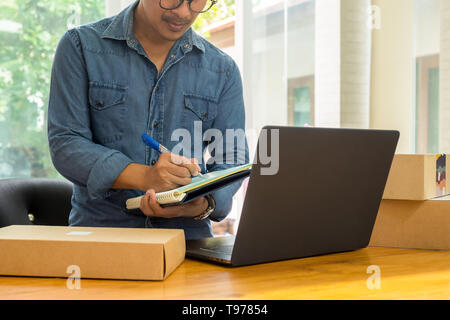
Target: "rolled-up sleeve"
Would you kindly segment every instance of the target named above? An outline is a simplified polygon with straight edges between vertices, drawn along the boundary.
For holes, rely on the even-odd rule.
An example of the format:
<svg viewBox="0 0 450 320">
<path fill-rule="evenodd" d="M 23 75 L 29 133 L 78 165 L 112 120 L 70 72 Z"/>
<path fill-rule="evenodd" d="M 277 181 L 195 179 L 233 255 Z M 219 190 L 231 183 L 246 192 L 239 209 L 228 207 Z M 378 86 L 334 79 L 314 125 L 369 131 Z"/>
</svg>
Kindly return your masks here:
<svg viewBox="0 0 450 320">
<path fill-rule="evenodd" d="M 94 199 L 105 198 L 109 190 L 120 174 L 133 161 L 128 157 L 120 152 L 95 143 L 92 136 L 90 114 L 88 100 L 88 88 L 89 82 L 79 37 L 76 30 L 72 29 L 65 33 L 58 46 L 53 63 L 48 112 L 48 135 L 51 157 L 54 165 L 60 174 L 75 184 L 86 187 L 90 198 Z"/>
<path fill-rule="evenodd" d="M 244 164 L 249 163 L 249 156 L 247 140 L 245 137 L 245 111 L 243 95 L 243 89 L 241 77 L 239 70 L 235 62 L 230 59 L 230 66 L 227 75 L 226 85 L 221 95 L 218 108 L 218 114 L 214 122 L 213 127 L 221 131 L 223 139 L 222 155 L 215 152 L 212 155 L 216 162 L 206 166 L 209 171 L 221 170 Z M 226 187 L 213 192 L 212 195 L 216 203 L 216 208 L 210 218 L 212 220 L 218 222 L 226 218 L 232 208 L 233 197 L 241 185 L 241 181 L 230 185 Z M 227 135 L 227 129 L 232 131 L 233 135 Z"/>
</svg>

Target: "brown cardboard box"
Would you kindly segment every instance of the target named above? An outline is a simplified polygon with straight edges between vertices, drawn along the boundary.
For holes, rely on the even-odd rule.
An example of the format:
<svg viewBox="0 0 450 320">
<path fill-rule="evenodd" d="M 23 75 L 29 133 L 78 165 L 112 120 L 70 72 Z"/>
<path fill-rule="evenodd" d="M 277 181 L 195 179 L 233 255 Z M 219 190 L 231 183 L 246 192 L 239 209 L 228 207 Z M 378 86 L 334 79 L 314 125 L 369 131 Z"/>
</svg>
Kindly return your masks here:
<svg viewBox="0 0 450 320">
<path fill-rule="evenodd" d="M 430 200 L 420 201 L 396 200 L 382 200 L 370 242 L 369 246 L 389 247 L 419 249 L 427 249 L 450 250 L 450 196 Z"/>
<path fill-rule="evenodd" d="M 449 157 L 446 155 L 400 155 L 395 155 L 391 168 L 383 197 L 383 199 L 408 200 L 426 200 L 437 197 L 448 195 L 447 181 L 446 176 L 448 166 L 446 162 Z"/>
<path fill-rule="evenodd" d="M 144 280 L 162 280 L 168 277 L 183 261 L 185 257 L 185 238 L 183 230 L 154 229 L 69 227 L 39 226 L 27 225 L 25 226 L 12 226 L 0 228 L 0 275 L 58 277 L 69 277 L 73 271 L 70 266 L 75 266 L 79 268 L 81 278 Z"/>
</svg>

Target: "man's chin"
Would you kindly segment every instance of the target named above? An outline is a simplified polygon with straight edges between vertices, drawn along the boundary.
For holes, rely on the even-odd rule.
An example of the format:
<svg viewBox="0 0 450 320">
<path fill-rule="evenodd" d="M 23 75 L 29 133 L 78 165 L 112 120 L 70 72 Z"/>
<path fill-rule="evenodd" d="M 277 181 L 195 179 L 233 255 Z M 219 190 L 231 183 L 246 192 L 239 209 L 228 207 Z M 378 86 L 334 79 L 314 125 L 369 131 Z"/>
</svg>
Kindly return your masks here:
<svg viewBox="0 0 450 320">
<path fill-rule="evenodd" d="M 183 34 L 189 29 L 187 28 L 180 31 L 176 31 L 176 32 L 169 30 L 163 30 L 166 32 L 161 32 L 161 36 L 165 39 L 169 41 L 176 41 L 183 36 Z"/>
</svg>

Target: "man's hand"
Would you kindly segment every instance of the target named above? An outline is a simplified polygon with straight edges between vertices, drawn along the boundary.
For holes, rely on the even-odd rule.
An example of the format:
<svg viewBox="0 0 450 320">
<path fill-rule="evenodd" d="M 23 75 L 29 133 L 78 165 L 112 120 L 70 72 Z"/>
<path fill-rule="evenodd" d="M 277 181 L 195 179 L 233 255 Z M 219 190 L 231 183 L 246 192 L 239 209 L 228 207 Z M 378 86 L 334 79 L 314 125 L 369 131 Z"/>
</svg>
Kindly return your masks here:
<svg viewBox="0 0 450 320">
<path fill-rule="evenodd" d="M 189 159 L 173 154 L 165 153 L 160 156 L 158 161 L 154 166 L 150 166 L 134 163 L 131 164 L 124 169 L 112 186 L 113 189 L 136 189 L 144 191 L 151 189 L 155 190 L 157 192 L 167 191 L 191 183 L 191 176 L 197 176 L 201 171 L 201 170 L 196 159 Z"/>
<path fill-rule="evenodd" d="M 141 211 L 147 216 L 152 217 L 173 218 L 180 217 L 189 217 L 193 218 L 205 212 L 209 205 L 207 199 L 203 197 L 192 201 L 186 204 L 177 206 L 163 207 L 156 201 L 156 193 L 154 189 L 150 189 L 142 199 L 140 207 Z"/>
<path fill-rule="evenodd" d="M 162 153 L 155 165 L 150 167 L 145 178 L 148 183 L 146 190 L 151 189 L 155 190 L 157 192 L 168 191 L 191 183 L 191 176 L 197 176 L 201 171 L 196 159 L 188 159 L 184 157 L 168 153 Z"/>
</svg>

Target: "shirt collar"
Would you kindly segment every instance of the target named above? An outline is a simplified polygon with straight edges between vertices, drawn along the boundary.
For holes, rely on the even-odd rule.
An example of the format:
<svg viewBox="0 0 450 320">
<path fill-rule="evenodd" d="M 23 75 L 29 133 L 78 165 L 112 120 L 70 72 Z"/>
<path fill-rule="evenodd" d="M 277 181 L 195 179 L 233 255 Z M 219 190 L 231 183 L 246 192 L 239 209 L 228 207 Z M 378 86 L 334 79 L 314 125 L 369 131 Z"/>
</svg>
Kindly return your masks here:
<svg viewBox="0 0 450 320">
<path fill-rule="evenodd" d="M 180 39 L 182 41 L 180 42 L 183 47 L 183 50 L 186 54 L 186 52 L 191 50 L 192 46 L 193 46 L 197 47 L 200 51 L 204 53 L 205 51 L 205 47 L 203 43 L 202 39 L 197 33 L 192 30 L 190 27 Z"/>
<path fill-rule="evenodd" d="M 133 31 L 134 13 L 136 8 L 140 1 L 138 0 L 132 4 L 115 16 L 113 20 L 103 33 L 101 37 L 106 38 L 118 40 L 130 40 L 134 38 Z M 189 28 L 177 42 L 181 44 L 182 48 L 185 53 L 192 50 L 193 46 L 197 47 L 201 52 L 205 53 L 205 47 L 203 43 L 202 38 L 191 29 L 193 28 Z"/>
</svg>

